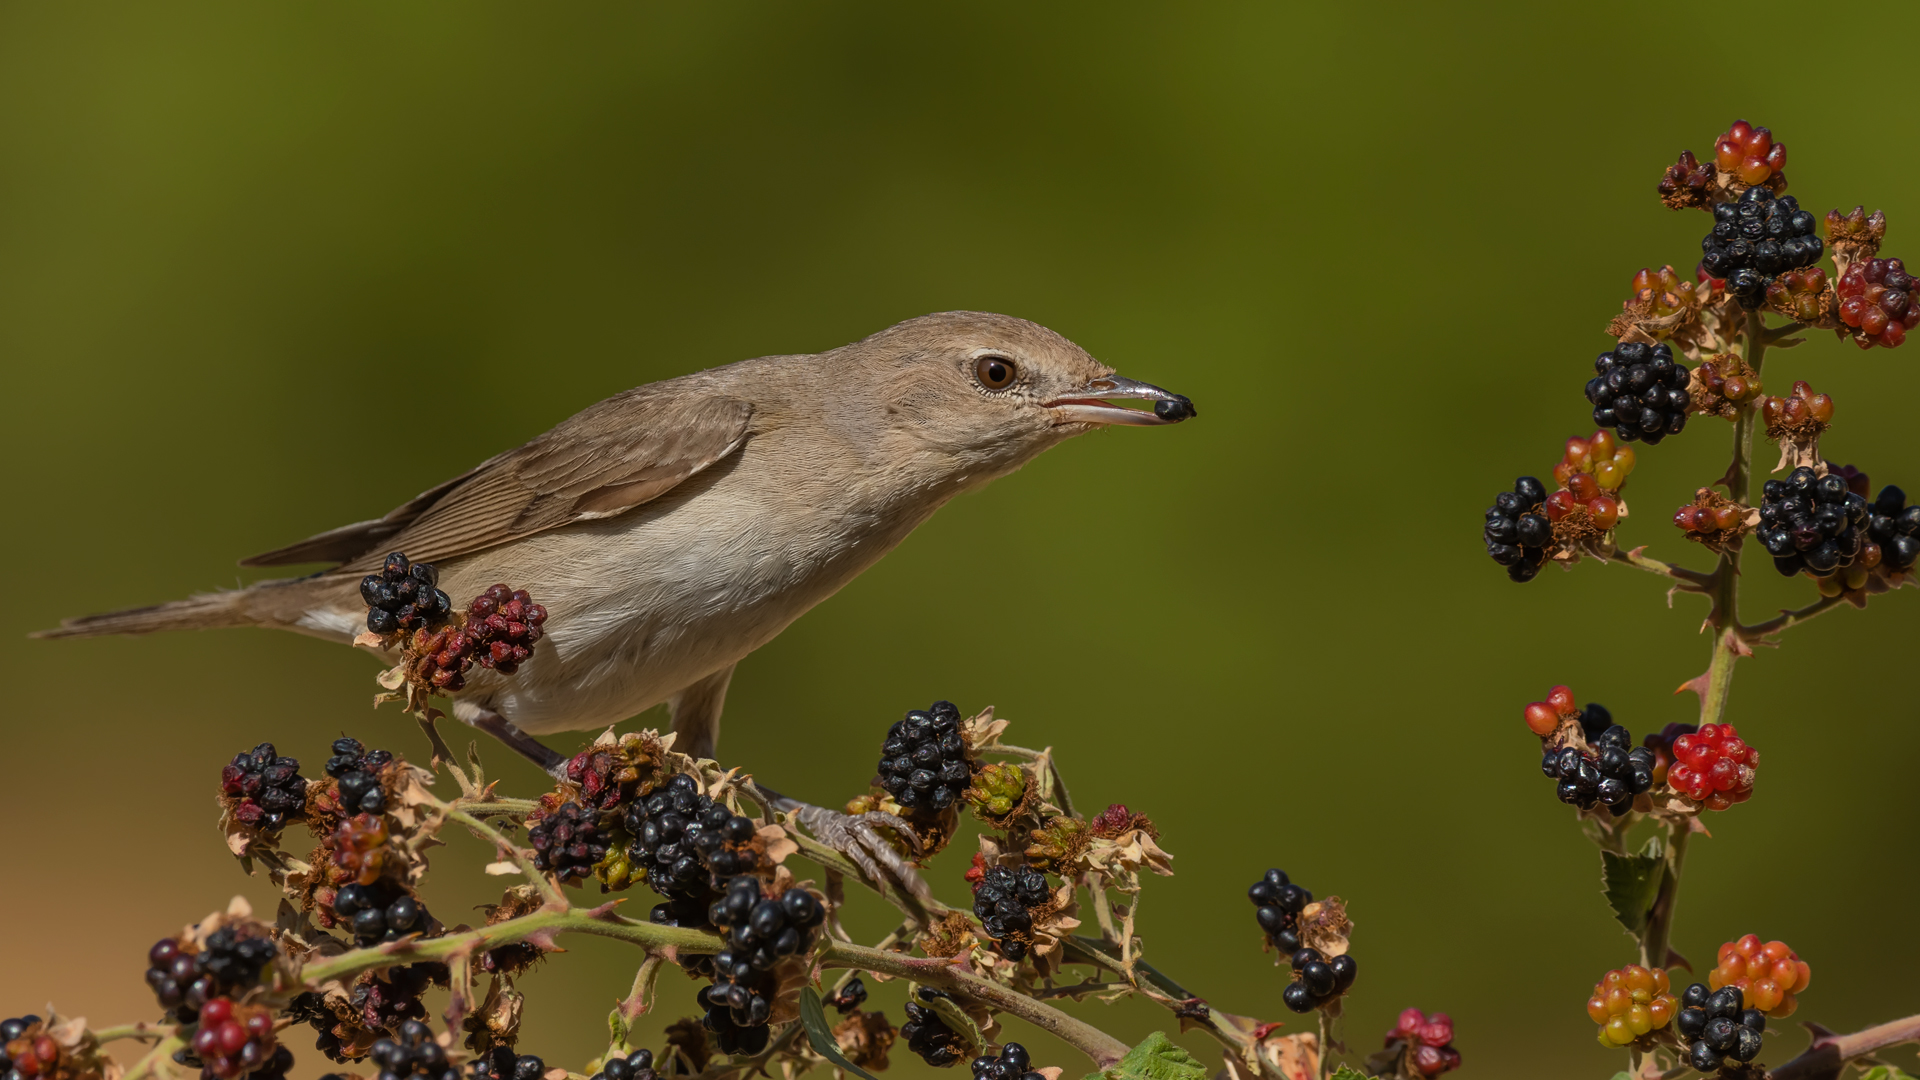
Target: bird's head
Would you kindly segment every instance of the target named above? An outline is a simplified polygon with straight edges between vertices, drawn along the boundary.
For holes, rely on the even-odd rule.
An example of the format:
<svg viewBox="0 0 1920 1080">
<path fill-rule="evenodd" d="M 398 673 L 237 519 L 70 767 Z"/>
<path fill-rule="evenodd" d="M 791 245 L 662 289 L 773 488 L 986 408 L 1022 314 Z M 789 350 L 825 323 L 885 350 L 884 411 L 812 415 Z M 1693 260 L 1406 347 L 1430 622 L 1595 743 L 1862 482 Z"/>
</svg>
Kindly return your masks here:
<svg viewBox="0 0 1920 1080">
<path fill-rule="evenodd" d="M 888 441 L 948 459 L 952 467 L 982 481 L 1011 471 L 1066 438 L 1108 425 L 1155 426 L 1176 423 L 1197 415 L 1188 398 L 1119 375 L 1070 340 L 1038 324 L 1005 315 L 971 312 L 946 312 L 910 319 L 841 350 L 857 363 L 874 368 Z"/>
</svg>

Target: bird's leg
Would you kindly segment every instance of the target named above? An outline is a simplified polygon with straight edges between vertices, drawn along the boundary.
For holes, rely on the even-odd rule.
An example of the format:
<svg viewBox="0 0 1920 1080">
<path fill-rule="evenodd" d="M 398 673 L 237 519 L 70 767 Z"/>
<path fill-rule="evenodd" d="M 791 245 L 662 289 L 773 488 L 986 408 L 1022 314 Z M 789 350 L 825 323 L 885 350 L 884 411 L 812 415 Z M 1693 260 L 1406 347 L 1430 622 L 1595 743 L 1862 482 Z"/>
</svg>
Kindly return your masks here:
<svg viewBox="0 0 1920 1080">
<path fill-rule="evenodd" d="M 930 889 L 918 873 L 885 837 L 876 832 L 876 825 L 891 828 L 916 854 L 920 846 L 917 835 L 910 824 L 896 815 L 878 811 L 852 815 L 800 802 L 754 782 L 753 792 L 769 809 L 790 813 L 820 841 L 848 857 L 871 882 L 883 887 L 891 880 L 924 904 L 932 899 Z"/>
<path fill-rule="evenodd" d="M 491 709 L 463 702 L 456 702 L 454 713 L 462 722 L 492 736 L 531 762 L 557 780 L 565 778 L 564 773 L 567 757 L 542 744 Z"/>
</svg>

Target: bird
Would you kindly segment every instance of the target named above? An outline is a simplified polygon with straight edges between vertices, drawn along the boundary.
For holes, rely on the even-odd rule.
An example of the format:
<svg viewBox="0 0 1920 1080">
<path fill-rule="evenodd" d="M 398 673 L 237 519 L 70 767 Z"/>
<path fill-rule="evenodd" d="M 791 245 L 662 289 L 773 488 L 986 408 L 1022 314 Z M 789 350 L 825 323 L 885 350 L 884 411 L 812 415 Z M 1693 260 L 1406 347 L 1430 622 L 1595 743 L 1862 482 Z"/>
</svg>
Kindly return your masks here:
<svg viewBox="0 0 1920 1080">
<path fill-rule="evenodd" d="M 1191 399 L 1120 375 L 1064 336 L 1033 322 L 1002 314 L 954 311 L 922 315 L 827 352 L 750 359 L 640 386 L 594 404 L 526 443 L 424 492 L 381 517 L 342 526 L 240 562 L 248 567 L 330 564 L 304 577 L 270 580 L 153 606 L 73 618 L 35 636 L 59 638 L 225 627 L 267 627 L 349 644 L 368 627 L 361 582 L 395 552 L 436 567 L 441 591 L 463 598 L 503 582 L 526 591 L 549 611 L 543 636 L 511 676 L 477 667 L 449 701 L 454 718 L 492 735 L 556 776 L 567 760 L 535 736 L 604 728 L 666 702 L 679 751 L 713 757 L 727 688 L 737 664 L 884 556 L 949 500 L 1008 474 L 1064 440 L 1107 426 L 1162 426 L 1196 416 Z"/>
</svg>

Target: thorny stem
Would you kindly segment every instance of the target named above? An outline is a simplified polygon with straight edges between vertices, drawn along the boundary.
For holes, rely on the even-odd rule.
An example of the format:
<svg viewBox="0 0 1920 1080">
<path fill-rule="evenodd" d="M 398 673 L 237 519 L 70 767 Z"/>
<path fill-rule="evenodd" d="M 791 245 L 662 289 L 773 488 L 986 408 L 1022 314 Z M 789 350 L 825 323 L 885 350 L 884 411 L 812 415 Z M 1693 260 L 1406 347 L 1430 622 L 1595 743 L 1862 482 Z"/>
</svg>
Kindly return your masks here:
<svg viewBox="0 0 1920 1080">
<path fill-rule="evenodd" d="M 447 819 L 458 822 L 480 837 L 493 843 L 499 852 L 507 855 L 537 889 L 547 907 L 564 909 L 569 905 L 558 885 L 536 866 L 524 851 L 479 817 L 462 808 L 457 800 L 453 803 L 439 803 L 438 808 Z"/>
<path fill-rule="evenodd" d="M 158 1043 L 125 1072 L 122 1080 L 145 1080 L 145 1078 L 163 1074 L 171 1063 L 172 1054 L 187 1047 L 187 1040 L 179 1034 L 172 1034 Z"/>
<path fill-rule="evenodd" d="M 1610 558 L 1632 567 L 1680 581 L 1683 591 L 1706 593 L 1714 583 L 1713 575 L 1655 559 L 1641 553 L 1642 549 L 1638 548 L 1616 554 Z"/>
<path fill-rule="evenodd" d="M 1815 1028 L 1815 1038 L 1805 1052 L 1769 1073 L 1770 1080 L 1836 1080 L 1847 1062 L 1891 1046 L 1920 1040 L 1920 1014 L 1885 1023 L 1850 1034 L 1838 1035 Z"/>
<path fill-rule="evenodd" d="M 1844 595 L 1822 596 L 1819 601 L 1798 609 L 1782 611 L 1781 615 L 1761 623 L 1741 627 L 1741 632 L 1746 639 L 1753 641 L 1783 631 L 1813 618 L 1845 601 Z"/>
</svg>

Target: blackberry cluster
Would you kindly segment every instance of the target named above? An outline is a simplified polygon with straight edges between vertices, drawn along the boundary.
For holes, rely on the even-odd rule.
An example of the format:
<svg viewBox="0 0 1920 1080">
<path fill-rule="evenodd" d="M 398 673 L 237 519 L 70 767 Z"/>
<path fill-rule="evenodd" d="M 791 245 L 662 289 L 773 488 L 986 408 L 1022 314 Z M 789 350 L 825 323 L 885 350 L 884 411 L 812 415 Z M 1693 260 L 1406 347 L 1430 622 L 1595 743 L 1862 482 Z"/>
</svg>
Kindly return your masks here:
<svg viewBox="0 0 1920 1080">
<path fill-rule="evenodd" d="M 735 814 L 699 791 L 697 781 L 685 774 L 676 774 L 664 785 L 628 806 L 623 826 L 632 839 L 627 852 L 635 873 L 667 901 L 652 910 L 651 922 L 679 926 L 705 926 L 716 883 L 754 870 L 758 857 L 741 847 L 755 835 L 754 821 Z"/>
<path fill-rule="evenodd" d="M 980 919 L 987 934 L 992 938 L 1000 955 L 1011 961 L 1020 961 L 1027 955 L 1028 937 L 1033 925 L 1032 911 L 1050 902 L 1051 894 L 1045 873 L 1029 868 L 1012 869 L 1002 865 L 987 868 L 974 894 L 973 913 Z"/>
<path fill-rule="evenodd" d="M 529 828 L 528 841 L 534 852 L 533 861 L 538 869 L 554 874 L 562 884 L 577 883 L 593 875 L 595 865 L 605 858 L 612 844 L 611 834 L 602 822 L 600 812 L 586 808 L 570 800 Z"/>
<path fill-rule="evenodd" d="M 695 998 L 705 1011 L 703 1023 L 724 1053 L 760 1053 L 768 1042 L 771 1005 L 778 988 L 774 968 L 782 958 L 805 953 L 825 918 L 825 909 L 804 888 L 790 888 L 777 898 L 762 898 L 758 877 L 743 874 L 730 880 L 725 895 L 710 906 L 709 922 L 727 932 L 728 946 L 713 958 L 714 982 Z"/>
<path fill-rule="evenodd" d="M 511 1048 L 496 1045 L 490 1053 L 475 1059 L 468 1067 L 469 1080 L 539 1080 L 547 1069 L 541 1058 L 531 1055 L 516 1055 Z"/>
<path fill-rule="evenodd" d="M 624 1057 L 612 1057 L 607 1059 L 599 1072 L 595 1073 L 590 1080 L 656 1080 L 657 1075 L 653 1067 L 654 1057 L 652 1051 L 644 1048 L 633 1051 Z"/>
<path fill-rule="evenodd" d="M 1530 475 L 1517 478 L 1513 490 L 1499 493 L 1494 505 L 1487 510 L 1483 536 L 1488 554 L 1495 562 L 1505 567 L 1511 580 L 1523 583 L 1532 579 L 1546 559 L 1546 548 L 1552 541 L 1552 524 L 1540 508 L 1549 495 L 1540 481 Z"/>
<path fill-rule="evenodd" d="M 986 1055 L 975 1057 L 971 1063 L 971 1071 L 975 1080 L 1045 1080 L 1044 1074 L 1032 1070 L 1030 1057 L 1024 1045 L 1014 1042 L 1003 1043 L 1000 1053 L 996 1056 Z"/>
<path fill-rule="evenodd" d="M 1612 427 L 1622 442 L 1644 441 L 1651 445 L 1683 430 L 1690 410 L 1689 369 L 1673 360 L 1671 347 L 1664 343 L 1650 346 L 1641 342 L 1625 342 L 1598 356 L 1595 362 L 1596 375 L 1586 383 L 1585 395 L 1593 407 L 1592 420 L 1602 428 Z"/>
<path fill-rule="evenodd" d="M 1693 732 L 1675 737 L 1672 744 L 1674 762 L 1668 770 L 1667 783 L 1674 790 L 1714 811 L 1722 811 L 1751 797 L 1756 777 L 1758 750 L 1746 743 L 1732 724 L 1705 724 Z"/>
<path fill-rule="evenodd" d="M 325 1005 L 323 995 L 311 992 L 303 992 L 293 998 L 284 1011 L 286 1018 L 295 1023 L 306 1023 L 317 1032 L 316 1048 L 335 1063 L 344 1063 L 353 1059 L 343 1052 L 343 1045 L 335 1031 L 338 1019 Z"/>
<path fill-rule="evenodd" d="M 1868 526 L 1868 536 L 1880 549 L 1882 563 L 1895 572 L 1910 570 L 1920 558 L 1920 504 L 1908 506 L 1902 489 L 1890 484 L 1882 489 L 1872 505 Z"/>
<path fill-rule="evenodd" d="M 278 948 L 270 938 L 244 935 L 237 927 L 227 926 L 210 933 L 202 951 L 188 952 L 176 938 L 164 938 L 150 948 L 145 978 L 160 1004 L 182 1023 L 192 1022 L 205 1005 L 216 998 L 250 988 L 259 982 L 262 969 L 278 955 Z"/>
<path fill-rule="evenodd" d="M 1530 731 L 1544 739 L 1558 730 L 1564 718 L 1579 717 L 1584 725 L 1589 713 L 1578 708 L 1570 688 L 1558 684 L 1550 692 L 1545 701 L 1537 701 L 1528 704 L 1523 711 L 1523 718 Z M 1589 706 L 1596 721 L 1603 716 L 1611 723 L 1611 717 L 1602 706 Z M 1589 736 L 1589 741 L 1597 739 L 1598 731 Z"/>
<path fill-rule="evenodd" d="M 906 1021 L 899 1030 L 899 1034 L 907 1043 L 909 1049 L 929 1065 L 938 1068 L 955 1064 L 964 1056 L 966 1048 L 964 1039 L 943 1021 L 933 1007 L 920 1003 L 949 998 L 948 994 L 923 985 L 918 991 L 919 1002 L 910 1000 L 905 1005 Z"/>
<path fill-rule="evenodd" d="M 1785 144 L 1775 142 L 1769 129 L 1750 125 L 1746 120 L 1737 120 L 1715 143 L 1715 164 L 1719 172 L 1733 175 L 1743 182 L 1756 185 L 1765 183 L 1783 170 L 1786 157 Z"/>
<path fill-rule="evenodd" d="M 237 754 L 222 771 L 221 787 L 223 795 L 232 800 L 234 817 L 244 824 L 270 832 L 281 831 L 289 818 L 297 816 L 304 810 L 307 779 L 299 775 L 299 763 L 295 758 L 279 756 L 273 744 L 263 742 L 250 751 Z"/>
<path fill-rule="evenodd" d="M 1668 166 L 1657 186 L 1657 191 L 1665 205 L 1672 209 L 1705 206 L 1710 200 L 1716 169 L 1716 162 L 1699 162 L 1691 151 L 1683 151 L 1674 165 Z"/>
<path fill-rule="evenodd" d="M 1633 296 L 1630 304 L 1643 310 L 1647 315 L 1657 318 L 1672 316 L 1697 304 L 1695 282 L 1682 280 L 1670 264 L 1657 271 L 1643 267 L 1631 279 L 1630 286 Z"/>
<path fill-rule="evenodd" d="M 1828 304 L 1828 283 L 1825 269 L 1815 266 L 1799 270 L 1791 270 L 1782 274 L 1768 285 L 1766 292 L 1767 303 L 1770 308 L 1811 326 L 1821 319 L 1823 310 Z"/>
<path fill-rule="evenodd" d="M 1578 718 L 1584 738 L 1591 744 L 1597 745 L 1602 737 L 1614 725 L 1609 709 L 1598 703 L 1589 703 L 1578 711 Z"/>
<path fill-rule="evenodd" d="M 949 701 L 936 701 L 926 710 L 913 710 L 889 729 L 878 765 L 880 784 L 907 811 L 942 812 L 959 800 L 970 784 L 973 770 L 959 726 L 961 718 L 958 708 Z"/>
<path fill-rule="evenodd" d="M 834 1008 L 842 1016 L 857 1009 L 868 999 L 868 992 L 862 979 L 856 976 L 824 1000 L 825 1004 Z"/>
<path fill-rule="evenodd" d="M 1674 1021 L 1677 1031 L 1690 1045 L 1689 1063 L 1700 1072 L 1712 1073 L 1719 1070 L 1728 1056 L 1740 1063 L 1752 1061 L 1761 1051 L 1767 1016 L 1759 1010 L 1746 1008 L 1741 990 L 1730 986 L 1712 992 L 1705 984 L 1694 983 L 1685 990 L 1681 998 L 1682 1009 Z"/>
<path fill-rule="evenodd" d="M 385 794 L 381 786 L 378 774 L 393 761 L 393 754 L 384 750 L 369 750 L 356 739 L 342 738 L 332 744 L 333 755 L 326 764 L 325 772 L 336 781 L 340 806 L 349 814 L 382 814 L 386 807 Z"/>
<path fill-rule="evenodd" d="M 1850 491 L 1845 478 L 1832 472 L 1822 478 L 1809 466 L 1795 468 L 1785 480 L 1769 480 L 1764 484 L 1759 539 L 1773 557 L 1777 571 L 1789 577 L 1804 571 L 1823 578 L 1851 565 L 1862 553 L 1872 508 L 1863 495 Z"/>
<path fill-rule="evenodd" d="M 360 1025 L 370 1029 L 395 1031 L 408 1020 L 424 1022 L 428 1014 L 422 998 L 428 988 L 436 982 L 443 986 L 448 984 L 449 969 L 443 964 L 423 962 L 381 970 L 374 978 L 356 984 L 350 992 L 349 1001 L 359 1016 Z"/>
<path fill-rule="evenodd" d="M 1817 220 L 1811 212 L 1801 209 L 1795 196 L 1775 197 L 1771 190 L 1757 186 L 1744 192 L 1736 203 L 1719 203 L 1714 205 L 1715 226 L 1702 242 L 1702 268 L 1712 276 L 1726 279 L 1726 289 L 1748 312 L 1764 307 L 1768 285 L 1781 274 L 1813 265 L 1824 254 L 1824 243 L 1816 233 Z"/>
<path fill-rule="evenodd" d="M 1302 946 L 1289 957 L 1294 979 L 1283 993 L 1283 1002 L 1292 1012 L 1304 1014 L 1329 1003 L 1351 988 L 1357 974 L 1357 965 L 1351 956 L 1344 954 L 1328 958 L 1315 948 Z"/>
<path fill-rule="evenodd" d="M 369 607 L 367 625 L 369 631 L 381 635 L 435 625 L 446 621 L 452 613 L 452 604 L 446 593 L 437 588 L 438 571 L 434 566 L 424 563 L 411 563 L 403 553 L 393 552 L 386 557 L 381 571 L 363 578 L 360 588 L 362 597 Z"/>
<path fill-rule="evenodd" d="M 243 1006 L 226 997 L 215 997 L 200 1008 L 196 1031 L 190 1044 L 193 1055 L 203 1064 L 203 1077 L 229 1080 L 274 1065 L 274 1059 L 284 1054 L 286 1059 L 277 1071 L 283 1074 L 292 1064 L 292 1054 L 276 1044 L 274 1020 L 271 1011 L 261 1006 Z"/>
<path fill-rule="evenodd" d="M 1558 781 L 1557 796 L 1563 802 L 1588 810 L 1604 804 L 1616 818 L 1631 810 L 1634 797 L 1649 790 L 1653 783 L 1654 751 L 1645 747 L 1633 747 L 1628 730 L 1618 724 L 1605 728 L 1587 751 L 1571 746 L 1545 750 L 1541 765 L 1544 774 Z"/>
<path fill-rule="evenodd" d="M 1811 966 L 1781 940 L 1762 943 L 1758 935 L 1748 934 L 1731 942 L 1723 943 L 1717 951 L 1717 966 L 1709 973 L 1708 986 L 1716 991 L 1730 986 L 1742 992 L 1746 1004 L 1774 1018 L 1786 1018 L 1797 1010 L 1797 994 L 1804 991 L 1811 982 Z"/>
<path fill-rule="evenodd" d="M 511 675 L 530 656 L 532 646 L 542 638 L 547 609 L 533 602 L 526 590 L 514 590 L 503 584 L 495 584 L 471 602 L 464 634 L 470 643 L 475 661 L 484 667 Z"/>
<path fill-rule="evenodd" d="M 371 884 L 349 883 L 336 890 L 332 905 L 333 912 L 352 932 L 357 946 L 364 947 L 395 941 L 409 934 L 427 932 L 432 921 L 425 907 L 398 882 L 382 877 Z"/>
<path fill-rule="evenodd" d="M 1408 1008 L 1401 1013 L 1394 1029 L 1385 1036 L 1385 1047 L 1392 1048 L 1397 1042 L 1403 1047 L 1411 1045 L 1414 1069 L 1422 1076 L 1431 1077 L 1456 1069 L 1461 1066 L 1461 1055 L 1452 1045 L 1454 1031 L 1451 1019 L 1447 1013 L 1422 1014 L 1418 1008 Z"/>
<path fill-rule="evenodd" d="M 459 1068 L 449 1062 L 446 1050 L 433 1039 L 431 1029 L 420 1021 L 410 1020 L 402 1023 L 393 1038 L 383 1038 L 375 1041 L 370 1050 L 370 1057 L 381 1069 L 377 1080 L 400 1080 L 417 1075 L 432 1080 L 461 1080 Z"/>
<path fill-rule="evenodd" d="M 1679 1008 L 1670 990 L 1669 976 L 1665 970 L 1631 964 L 1619 969 L 1608 971 L 1595 986 L 1586 1006 L 1588 1016 L 1601 1027 L 1597 1038 L 1604 1047 L 1615 1048 L 1627 1046 L 1652 1031 L 1667 1028 Z"/>
<path fill-rule="evenodd" d="M 1297 928 L 1298 915 L 1314 899 L 1309 890 L 1291 883 L 1286 873 L 1276 868 L 1269 870 L 1248 889 L 1248 896 L 1257 908 L 1257 921 L 1275 948 L 1290 955 L 1302 947 Z"/>
<path fill-rule="evenodd" d="M 1913 301 L 1915 278 L 1904 269 L 1903 260 L 1872 258 L 1854 263 L 1840 279 L 1836 287 L 1841 321 L 1852 330 L 1855 343 L 1864 350 L 1873 346 L 1896 347 L 1904 343 L 1907 332 L 1920 322 L 1920 304 Z"/>
<path fill-rule="evenodd" d="M 0 1022 L 0 1077 L 9 1080 L 24 1074 L 16 1072 L 16 1063 L 7 1051 L 7 1044 L 19 1039 L 36 1024 L 41 1023 L 41 1018 L 36 1015 L 30 1014 L 22 1017 L 10 1018 Z"/>
</svg>

